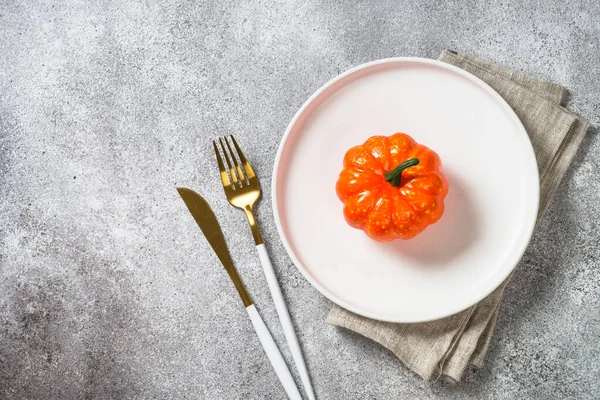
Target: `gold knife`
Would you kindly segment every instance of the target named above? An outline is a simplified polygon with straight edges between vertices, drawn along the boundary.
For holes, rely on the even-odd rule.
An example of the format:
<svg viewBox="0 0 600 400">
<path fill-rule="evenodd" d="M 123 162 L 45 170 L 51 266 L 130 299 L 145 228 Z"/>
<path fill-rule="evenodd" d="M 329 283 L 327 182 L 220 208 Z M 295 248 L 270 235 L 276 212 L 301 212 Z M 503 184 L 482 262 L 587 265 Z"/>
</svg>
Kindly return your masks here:
<svg viewBox="0 0 600 400">
<path fill-rule="evenodd" d="M 183 188 L 176 188 L 206 238 L 226 270 L 238 292 L 265 351 L 275 371 L 289 398 L 295 400 L 301 400 L 301 396 L 290 372 L 279 350 L 266 326 L 257 311 L 240 278 L 231 259 L 223 234 L 217 219 L 206 200 L 191 189 Z"/>
</svg>

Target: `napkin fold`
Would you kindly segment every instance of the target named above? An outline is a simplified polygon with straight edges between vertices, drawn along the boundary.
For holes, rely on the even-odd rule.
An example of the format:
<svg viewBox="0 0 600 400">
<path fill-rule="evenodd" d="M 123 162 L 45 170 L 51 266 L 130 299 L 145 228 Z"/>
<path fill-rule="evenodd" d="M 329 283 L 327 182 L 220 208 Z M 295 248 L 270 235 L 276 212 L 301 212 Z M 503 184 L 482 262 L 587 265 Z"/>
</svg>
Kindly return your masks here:
<svg viewBox="0 0 600 400">
<path fill-rule="evenodd" d="M 455 315 L 442 319 L 424 323 L 410 324 L 391 323 L 374 320 L 357 315 L 334 304 L 327 318 L 328 323 L 352 330 L 379 343 L 390 350 L 409 368 L 426 380 L 439 378 L 451 382 L 459 382 L 468 365 L 481 369 L 492 338 L 504 289 L 509 281 L 510 276 L 494 292 L 477 304 Z M 493 63 L 445 49 L 440 56 L 439 60 L 462 68 L 483 80 L 501 95 L 514 110 L 526 129 L 533 146 L 539 170 L 540 184 L 540 200 L 538 218 L 546 211 L 561 180 L 572 161 L 589 126 L 587 122 L 562 106 L 565 91 L 563 87 Z"/>
</svg>

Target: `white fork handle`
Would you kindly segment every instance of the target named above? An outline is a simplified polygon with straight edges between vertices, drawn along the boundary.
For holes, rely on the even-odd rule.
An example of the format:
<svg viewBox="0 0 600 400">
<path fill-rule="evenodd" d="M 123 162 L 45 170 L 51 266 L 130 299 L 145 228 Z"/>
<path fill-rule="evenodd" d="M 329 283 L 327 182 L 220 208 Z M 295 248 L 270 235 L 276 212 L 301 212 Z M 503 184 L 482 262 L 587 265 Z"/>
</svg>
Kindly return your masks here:
<svg viewBox="0 0 600 400">
<path fill-rule="evenodd" d="M 276 344 L 254 305 L 252 304 L 246 308 L 256 332 L 265 351 L 275 371 L 289 398 L 293 400 L 301 400 L 301 397 L 291 374 Z"/>
<path fill-rule="evenodd" d="M 276 277 L 268 254 L 264 243 L 256 246 L 259 256 L 266 278 L 279 318 L 281 324 L 294 361 L 297 367 L 305 390 L 309 400 L 314 400 L 315 396 L 302 354 L 294 329 Z"/>
</svg>

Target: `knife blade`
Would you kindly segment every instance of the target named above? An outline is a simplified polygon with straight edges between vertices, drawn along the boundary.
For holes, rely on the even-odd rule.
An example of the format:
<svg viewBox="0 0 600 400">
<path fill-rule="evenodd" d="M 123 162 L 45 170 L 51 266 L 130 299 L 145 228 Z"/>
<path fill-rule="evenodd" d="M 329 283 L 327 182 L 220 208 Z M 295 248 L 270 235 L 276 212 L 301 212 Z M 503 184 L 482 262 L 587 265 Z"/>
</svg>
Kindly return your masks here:
<svg viewBox="0 0 600 400">
<path fill-rule="evenodd" d="M 225 239 L 217 219 L 210 206 L 205 199 L 193 190 L 186 188 L 176 188 L 190 212 L 230 277 L 240 296 L 245 308 L 253 304 L 253 303 L 242 282 L 241 279 L 234 266 L 226 244 Z"/>
</svg>

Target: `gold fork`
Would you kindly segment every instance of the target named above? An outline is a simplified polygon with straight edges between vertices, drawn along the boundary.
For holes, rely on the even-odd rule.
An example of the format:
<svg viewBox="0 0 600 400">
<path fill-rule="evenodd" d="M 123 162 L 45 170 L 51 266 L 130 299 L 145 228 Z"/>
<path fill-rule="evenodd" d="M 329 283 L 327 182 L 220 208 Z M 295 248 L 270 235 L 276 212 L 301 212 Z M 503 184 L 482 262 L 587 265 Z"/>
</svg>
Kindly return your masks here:
<svg viewBox="0 0 600 400">
<path fill-rule="evenodd" d="M 227 138 L 219 138 L 218 140 L 228 168 L 224 164 L 216 141 L 212 141 L 214 148 L 226 197 L 232 205 L 245 211 L 253 236 L 266 279 L 287 341 L 309 400 L 315 399 L 313 390 L 298 341 L 285 303 L 268 254 L 265 247 L 253 212 L 253 208 L 261 193 L 258 179 L 234 137 L 230 136 L 240 162 L 239 164 Z M 243 166 L 243 172 L 240 164 Z"/>
</svg>

